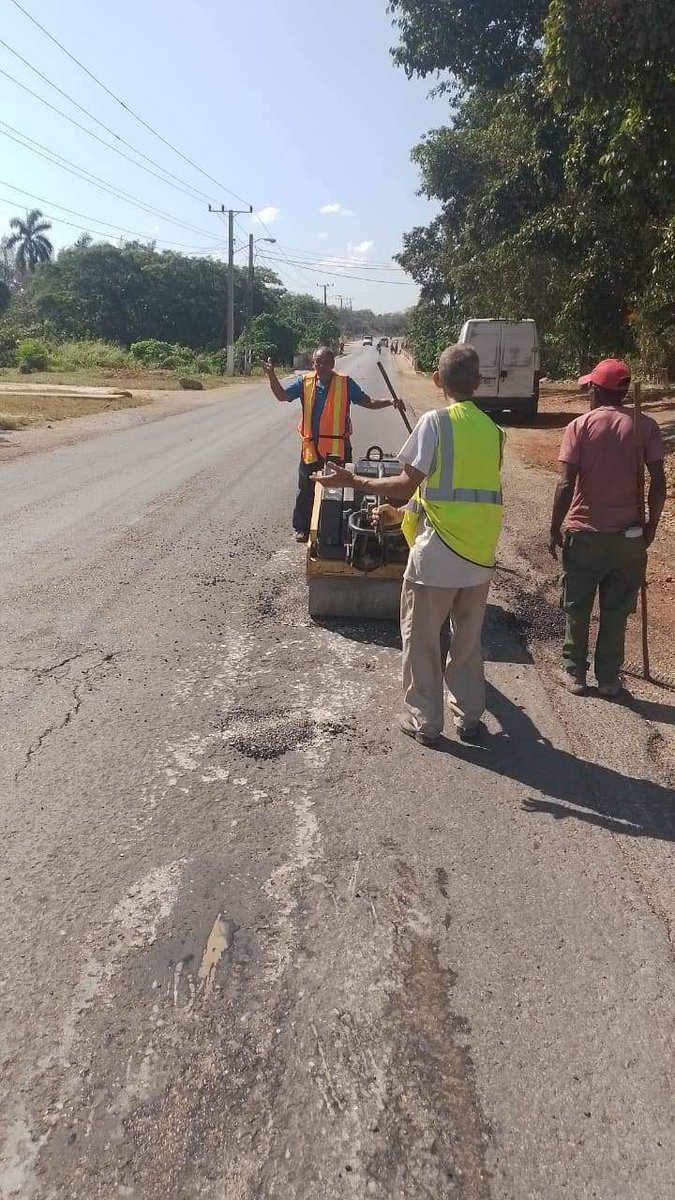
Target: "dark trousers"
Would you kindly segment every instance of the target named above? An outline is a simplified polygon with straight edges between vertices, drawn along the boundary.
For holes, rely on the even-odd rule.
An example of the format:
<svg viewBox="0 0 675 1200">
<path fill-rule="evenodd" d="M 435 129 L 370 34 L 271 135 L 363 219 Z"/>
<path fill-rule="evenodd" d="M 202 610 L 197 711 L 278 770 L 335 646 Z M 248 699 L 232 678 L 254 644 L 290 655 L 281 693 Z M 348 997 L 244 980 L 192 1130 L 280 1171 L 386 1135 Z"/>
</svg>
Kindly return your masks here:
<svg viewBox="0 0 675 1200">
<path fill-rule="evenodd" d="M 298 488 L 292 521 L 293 527 L 296 532 L 307 534 L 309 531 L 314 500 L 315 485 L 311 480 L 310 476 L 322 470 L 325 461 L 321 459 L 313 463 L 305 463 L 301 458 L 298 471 Z"/>
<path fill-rule="evenodd" d="M 566 629 L 562 660 L 568 669 L 585 672 L 588 666 L 589 634 L 591 615 L 596 595 L 599 599 L 599 624 L 594 666 L 596 679 L 600 685 L 616 683 L 624 658 L 625 636 L 628 616 L 635 611 L 638 595 L 645 573 L 647 557 L 643 537 L 627 538 L 621 533 L 583 532 L 568 534 L 565 539 L 562 562 L 563 568 L 562 606 L 566 614 Z"/>
<path fill-rule="evenodd" d="M 294 531 L 305 534 L 309 532 L 314 501 L 315 485 L 311 480 L 310 476 L 323 470 L 325 460 L 319 458 L 316 462 L 308 464 L 301 459 L 299 464 L 298 475 L 298 488 L 292 521 Z M 351 461 L 351 446 L 346 446 L 346 461 Z"/>
</svg>

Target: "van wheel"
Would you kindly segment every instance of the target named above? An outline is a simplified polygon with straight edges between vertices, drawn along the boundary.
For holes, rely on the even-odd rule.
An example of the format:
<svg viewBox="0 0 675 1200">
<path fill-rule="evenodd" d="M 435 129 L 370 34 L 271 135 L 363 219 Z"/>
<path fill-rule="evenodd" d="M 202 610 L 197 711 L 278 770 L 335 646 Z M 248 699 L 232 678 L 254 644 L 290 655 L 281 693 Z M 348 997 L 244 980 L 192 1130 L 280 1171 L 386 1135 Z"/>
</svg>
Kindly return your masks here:
<svg viewBox="0 0 675 1200">
<path fill-rule="evenodd" d="M 520 413 L 521 419 L 525 422 L 536 423 L 538 412 L 538 396 L 535 396 L 525 405 L 520 409 Z"/>
</svg>

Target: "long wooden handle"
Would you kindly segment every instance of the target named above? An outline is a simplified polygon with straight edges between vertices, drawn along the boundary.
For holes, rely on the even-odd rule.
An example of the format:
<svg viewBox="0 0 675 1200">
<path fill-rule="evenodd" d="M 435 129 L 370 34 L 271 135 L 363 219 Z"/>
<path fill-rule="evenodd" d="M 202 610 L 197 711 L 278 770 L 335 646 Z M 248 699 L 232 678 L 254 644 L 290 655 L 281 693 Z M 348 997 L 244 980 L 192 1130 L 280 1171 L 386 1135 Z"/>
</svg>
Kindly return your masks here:
<svg viewBox="0 0 675 1200">
<path fill-rule="evenodd" d="M 394 400 L 408 431 L 412 433 L 412 426 L 407 417 L 404 403 L 399 398 L 396 393 L 385 369 L 382 363 L 378 361 L 377 366 L 384 379 L 386 385 L 391 395 Z"/>
<path fill-rule="evenodd" d="M 644 527 L 645 521 L 645 488 L 644 465 L 644 450 L 641 423 L 641 384 L 637 381 L 634 385 L 634 432 L 637 460 L 637 492 L 638 508 L 640 525 Z M 650 679 L 650 665 L 648 635 L 648 607 L 646 574 L 641 586 L 640 597 L 643 672 L 645 679 Z"/>
</svg>

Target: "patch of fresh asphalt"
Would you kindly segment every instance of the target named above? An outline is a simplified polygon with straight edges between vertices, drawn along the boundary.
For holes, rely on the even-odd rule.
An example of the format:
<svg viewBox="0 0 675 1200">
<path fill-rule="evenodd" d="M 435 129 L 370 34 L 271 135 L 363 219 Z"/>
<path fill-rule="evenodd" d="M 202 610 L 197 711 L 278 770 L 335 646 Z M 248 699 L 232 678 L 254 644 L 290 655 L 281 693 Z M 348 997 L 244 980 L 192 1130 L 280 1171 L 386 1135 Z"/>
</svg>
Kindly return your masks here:
<svg viewBox="0 0 675 1200">
<path fill-rule="evenodd" d="M 583 710 L 545 687 L 500 589 L 493 596 L 487 631 L 489 715 L 482 745 L 465 747 L 449 736 L 438 752 L 416 746 L 396 733 L 398 653 L 396 630 L 351 622 L 316 626 L 307 619 L 302 550 L 288 541 L 296 449 L 292 414 L 254 388 L 244 399 L 11 464 L 0 476 L 6 518 L 2 549 L 2 709 L 0 1097 L 3 1121 L 0 1196 L 66 1200 L 184 1198 L 491 1198 L 672 1197 L 675 1184 L 672 1115 L 673 992 L 665 866 L 672 847 L 672 790 L 649 750 L 668 713 L 646 725 L 630 710 L 588 699 Z M 402 441 L 395 417 L 375 413 L 356 430 L 360 441 Z M 374 352 L 358 350 L 347 363 L 375 392 Z M 519 519 L 515 507 L 502 558 L 516 571 Z"/>
</svg>

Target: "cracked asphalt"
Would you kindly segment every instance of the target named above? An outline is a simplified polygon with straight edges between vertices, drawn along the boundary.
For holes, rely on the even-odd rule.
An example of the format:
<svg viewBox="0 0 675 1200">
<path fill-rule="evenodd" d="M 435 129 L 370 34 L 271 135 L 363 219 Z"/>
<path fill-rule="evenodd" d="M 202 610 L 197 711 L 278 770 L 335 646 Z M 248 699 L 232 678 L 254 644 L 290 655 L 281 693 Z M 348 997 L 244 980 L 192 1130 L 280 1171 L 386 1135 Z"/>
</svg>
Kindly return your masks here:
<svg viewBox="0 0 675 1200">
<path fill-rule="evenodd" d="M 7 463 L 0 470 L 1 703 L 0 814 L 0 1196 L 44 1200 L 343 1199 L 670 1200 L 675 1192 L 673 1117 L 673 705 L 671 695 L 642 687 L 621 706 L 559 694 L 548 681 L 559 619 L 521 552 L 539 534 L 545 478 L 510 458 L 507 468 L 507 524 L 485 632 L 490 707 L 482 746 L 463 746 L 449 733 L 438 751 L 418 747 L 397 734 L 399 644 L 396 628 L 348 622 L 311 623 L 307 615 L 302 551 L 288 537 L 298 445 L 293 411 L 276 404 L 264 386 L 229 390 L 220 403 L 84 440 Z M 394 413 L 355 415 L 357 447 L 377 441 L 396 451 L 404 436 Z M 376 353 L 357 348 L 343 365 L 377 395 Z"/>
</svg>

